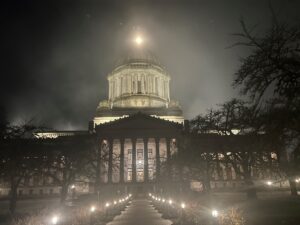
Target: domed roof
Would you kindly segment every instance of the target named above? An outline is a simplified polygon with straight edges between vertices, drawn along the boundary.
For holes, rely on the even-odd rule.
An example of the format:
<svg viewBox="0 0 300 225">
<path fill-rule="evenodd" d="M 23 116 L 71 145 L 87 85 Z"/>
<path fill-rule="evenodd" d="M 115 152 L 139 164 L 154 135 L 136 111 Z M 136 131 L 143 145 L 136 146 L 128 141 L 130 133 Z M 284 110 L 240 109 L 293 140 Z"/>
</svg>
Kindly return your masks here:
<svg viewBox="0 0 300 225">
<path fill-rule="evenodd" d="M 115 68 L 125 65 L 130 64 L 142 63 L 155 65 L 160 67 L 163 68 L 163 67 L 159 60 L 151 51 L 141 48 L 136 48 L 126 52 L 123 57 L 116 61 Z"/>
</svg>

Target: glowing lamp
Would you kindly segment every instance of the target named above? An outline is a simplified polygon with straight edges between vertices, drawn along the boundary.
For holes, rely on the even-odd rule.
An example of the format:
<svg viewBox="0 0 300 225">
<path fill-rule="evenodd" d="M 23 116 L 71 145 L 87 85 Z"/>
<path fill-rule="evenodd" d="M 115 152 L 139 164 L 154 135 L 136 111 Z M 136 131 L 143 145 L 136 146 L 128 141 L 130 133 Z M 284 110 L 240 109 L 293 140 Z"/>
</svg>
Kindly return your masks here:
<svg viewBox="0 0 300 225">
<path fill-rule="evenodd" d="M 59 219 L 58 216 L 53 216 L 51 219 L 51 224 L 56 225 L 57 224 Z"/>
<path fill-rule="evenodd" d="M 186 206 L 185 203 L 181 203 L 181 207 L 183 210 Z"/>
<path fill-rule="evenodd" d="M 91 206 L 90 211 L 93 212 L 96 210 L 95 206 Z"/>
<path fill-rule="evenodd" d="M 216 218 L 217 216 L 218 218 L 219 212 L 216 210 L 212 210 L 211 215 L 212 213 L 212 216 Z"/>
</svg>

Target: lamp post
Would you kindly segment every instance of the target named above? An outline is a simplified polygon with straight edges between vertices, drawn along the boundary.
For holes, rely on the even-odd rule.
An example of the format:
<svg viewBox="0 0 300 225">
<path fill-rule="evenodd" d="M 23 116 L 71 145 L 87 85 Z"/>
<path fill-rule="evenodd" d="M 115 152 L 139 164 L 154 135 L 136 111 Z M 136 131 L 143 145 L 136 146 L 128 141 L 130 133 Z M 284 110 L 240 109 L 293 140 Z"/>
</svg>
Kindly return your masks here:
<svg viewBox="0 0 300 225">
<path fill-rule="evenodd" d="M 110 204 L 109 202 L 106 202 L 105 207 L 105 214 L 107 218 L 109 212 L 108 212 Z"/>
<path fill-rule="evenodd" d="M 71 196 L 72 202 L 73 202 L 75 198 L 75 193 L 76 190 L 75 187 L 74 183 L 71 187 L 71 194 L 72 198 Z"/>
<path fill-rule="evenodd" d="M 184 202 L 183 201 L 180 205 L 181 211 L 181 218 L 180 216 L 181 220 L 181 224 L 185 224 L 186 220 L 185 210 L 186 206 Z"/>
<path fill-rule="evenodd" d="M 93 225 L 93 215 L 96 209 L 96 208 L 93 204 L 90 208 L 90 225 Z"/>
<path fill-rule="evenodd" d="M 212 219 L 212 223 L 214 224 L 218 224 L 217 221 L 217 219 L 219 215 L 219 211 L 215 209 L 214 208 L 211 212 Z"/>
<path fill-rule="evenodd" d="M 172 199 L 169 199 L 168 202 L 168 216 L 171 217 L 171 213 L 172 207 L 173 202 Z"/>
</svg>

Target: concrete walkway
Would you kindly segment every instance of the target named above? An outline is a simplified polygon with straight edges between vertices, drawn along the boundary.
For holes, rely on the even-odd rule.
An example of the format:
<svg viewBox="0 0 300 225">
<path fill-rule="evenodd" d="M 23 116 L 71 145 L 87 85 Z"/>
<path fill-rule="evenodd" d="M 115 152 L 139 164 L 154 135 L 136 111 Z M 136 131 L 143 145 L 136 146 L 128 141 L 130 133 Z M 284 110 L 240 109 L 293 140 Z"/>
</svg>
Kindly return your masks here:
<svg viewBox="0 0 300 225">
<path fill-rule="evenodd" d="M 132 200 L 132 203 L 123 211 L 121 215 L 116 216 L 113 221 L 107 224 L 108 225 L 171 225 L 172 223 L 171 221 L 161 218 L 161 214 L 157 212 L 153 206 L 152 207 L 150 203 L 148 200 L 144 199 L 135 199 L 137 200 Z"/>
</svg>

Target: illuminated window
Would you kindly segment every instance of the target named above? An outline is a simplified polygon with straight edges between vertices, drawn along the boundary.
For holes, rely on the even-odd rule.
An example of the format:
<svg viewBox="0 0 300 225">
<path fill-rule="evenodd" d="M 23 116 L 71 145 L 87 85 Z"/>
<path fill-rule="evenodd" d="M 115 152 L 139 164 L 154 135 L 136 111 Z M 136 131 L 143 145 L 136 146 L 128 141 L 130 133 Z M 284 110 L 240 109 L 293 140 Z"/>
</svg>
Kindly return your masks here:
<svg viewBox="0 0 300 225">
<path fill-rule="evenodd" d="M 143 93 L 141 91 L 141 81 L 138 81 L 138 89 L 137 93 L 139 94 Z"/>
</svg>

